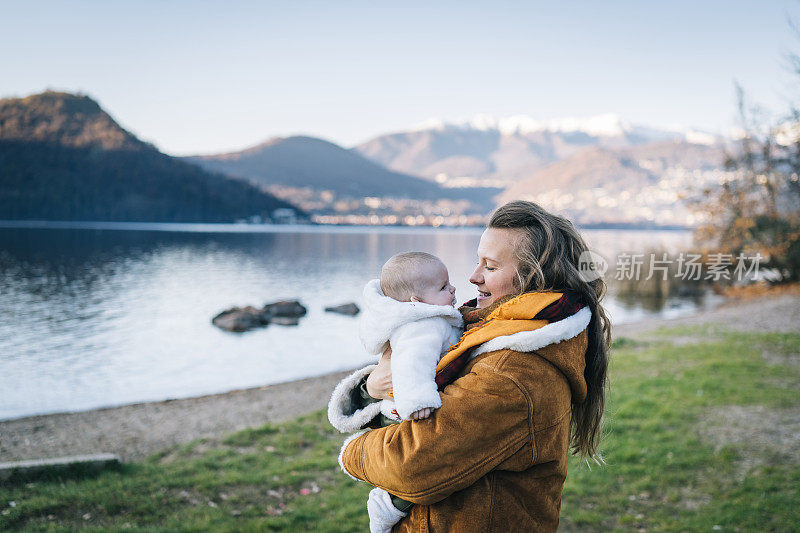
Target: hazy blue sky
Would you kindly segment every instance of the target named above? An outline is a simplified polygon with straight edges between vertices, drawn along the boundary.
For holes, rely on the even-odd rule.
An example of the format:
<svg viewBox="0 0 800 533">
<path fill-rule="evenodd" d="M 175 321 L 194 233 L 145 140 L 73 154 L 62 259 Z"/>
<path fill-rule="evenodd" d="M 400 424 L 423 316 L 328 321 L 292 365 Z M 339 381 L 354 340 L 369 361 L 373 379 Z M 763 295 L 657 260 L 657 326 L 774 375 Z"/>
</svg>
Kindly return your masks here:
<svg viewBox="0 0 800 533">
<path fill-rule="evenodd" d="M 89 93 L 127 129 L 172 154 L 209 153 L 246 147 L 274 136 L 302 133 L 320 136 L 348 146 L 382 133 L 404 129 L 430 118 L 456 119 L 483 112 L 496 115 L 527 114 L 541 119 L 615 112 L 630 121 L 655 125 L 682 124 L 716 132 L 734 125 L 734 80 L 740 81 L 756 101 L 780 110 L 799 84 L 786 73 L 784 54 L 800 47 L 787 22 L 787 15 L 800 20 L 800 1 L 666 0 L 662 1 L 484 2 L 451 1 L 406 2 L 290 1 L 286 2 L 206 1 L 0 1 L 0 96 L 22 96 L 49 88 Z"/>
</svg>

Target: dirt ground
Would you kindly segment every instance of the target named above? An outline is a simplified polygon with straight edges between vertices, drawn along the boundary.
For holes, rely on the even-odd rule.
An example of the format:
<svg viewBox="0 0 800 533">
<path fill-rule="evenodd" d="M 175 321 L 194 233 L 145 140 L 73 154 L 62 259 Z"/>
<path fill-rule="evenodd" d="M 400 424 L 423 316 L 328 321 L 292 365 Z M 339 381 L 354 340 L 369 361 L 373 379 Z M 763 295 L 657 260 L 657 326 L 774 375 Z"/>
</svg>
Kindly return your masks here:
<svg viewBox="0 0 800 533">
<path fill-rule="evenodd" d="M 335 385 L 347 372 L 343 372 L 294 382 L 189 399 L 137 404 L 75 413 L 56 414 L 0 421 L 0 462 L 108 452 L 118 454 L 125 461 L 135 461 L 178 444 L 205 437 L 214 438 L 242 429 L 290 419 L 324 407 Z M 694 316 L 670 320 L 651 320 L 635 324 L 620 325 L 614 328 L 613 336 L 634 338 L 646 336 L 648 332 L 663 326 L 714 323 L 744 331 L 800 332 L 800 294 L 783 294 L 744 299 L 732 299 L 716 309 Z"/>
<path fill-rule="evenodd" d="M 696 315 L 666 320 L 647 320 L 642 322 L 617 326 L 612 330 L 615 337 L 630 337 L 662 327 L 704 324 L 712 323 L 747 332 L 800 332 L 800 294 L 789 293 L 766 295 L 756 298 L 731 298 L 715 309 Z"/>
</svg>

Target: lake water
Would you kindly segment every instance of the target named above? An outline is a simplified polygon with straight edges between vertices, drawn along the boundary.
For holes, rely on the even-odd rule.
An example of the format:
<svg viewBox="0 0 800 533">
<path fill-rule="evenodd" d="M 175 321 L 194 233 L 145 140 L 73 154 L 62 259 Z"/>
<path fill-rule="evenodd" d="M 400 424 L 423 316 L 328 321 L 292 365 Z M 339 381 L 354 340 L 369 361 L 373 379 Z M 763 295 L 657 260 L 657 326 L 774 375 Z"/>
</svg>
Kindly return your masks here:
<svg viewBox="0 0 800 533">
<path fill-rule="evenodd" d="M 384 260 L 401 250 L 424 250 L 440 256 L 447 265 L 460 303 L 476 295 L 469 282 L 481 229 L 365 228 L 342 227 L 142 224 L 65 224 L 31 228 L 3 222 L 0 226 L 0 419 L 192 396 L 288 381 L 355 367 L 370 360 L 357 339 L 357 319 L 323 312 L 325 306 L 359 300 L 364 283 L 377 275 Z M 260 305 L 282 299 L 299 299 L 309 310 L 297 327 L 272 326 L 241 334 L 226 333 L 211 325 L 211 317 L 233 305 Z M 691 238 L 687 232 L 626 231 L 585 231 L 590 247 L 609 257 L 621 250 L 648 250 L 658 245 L 671 250 L 688 246 Z M 695 312 L 699 302 L 672 298 L 659 310 L 635 302 L 622 304 L 611 297 L 606 304 L 615 323 L 632 322 L 654 315 L 673 316 Z"/>
</svg>

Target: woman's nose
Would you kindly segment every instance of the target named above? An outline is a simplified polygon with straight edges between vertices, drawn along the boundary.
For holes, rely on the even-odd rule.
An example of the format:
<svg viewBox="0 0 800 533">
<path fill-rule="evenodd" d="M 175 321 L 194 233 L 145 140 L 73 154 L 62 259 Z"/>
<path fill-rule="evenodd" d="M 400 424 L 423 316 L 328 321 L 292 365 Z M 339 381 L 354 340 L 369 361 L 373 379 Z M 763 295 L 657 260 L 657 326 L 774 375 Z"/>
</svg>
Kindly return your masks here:
<svg viewBox="0 0 800 533">
<path fill-rule="evenodd" d="M 482 283 L 483 281 L 482 277 L 480 274 L 480 266 L 479 268 L 478 266 L 469 279 L 469 282 L 473 284 L 478 285 Z"/>
</svg>

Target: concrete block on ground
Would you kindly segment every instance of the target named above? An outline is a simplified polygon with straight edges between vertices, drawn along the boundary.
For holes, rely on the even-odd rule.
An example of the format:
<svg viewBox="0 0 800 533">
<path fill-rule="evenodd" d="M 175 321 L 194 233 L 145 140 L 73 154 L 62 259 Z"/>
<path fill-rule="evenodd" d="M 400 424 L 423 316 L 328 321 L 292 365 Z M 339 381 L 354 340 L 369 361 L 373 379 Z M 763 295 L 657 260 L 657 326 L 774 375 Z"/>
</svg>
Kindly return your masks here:
<svg viewBox="0 0 800 533">
<path fill-rule="evenodd" d="M 81 471 L 96 472 L 112 466 L 118 466 L 121 462 L 119 456 L 109 453 L 100 453 L 102 454 L 81 455 L 53 458 L 0 463 L 0 481 L 4 481 L 17 476 L 26 478 L 35 477 L 45 474 L 74 471 Z"/>
</svg>

